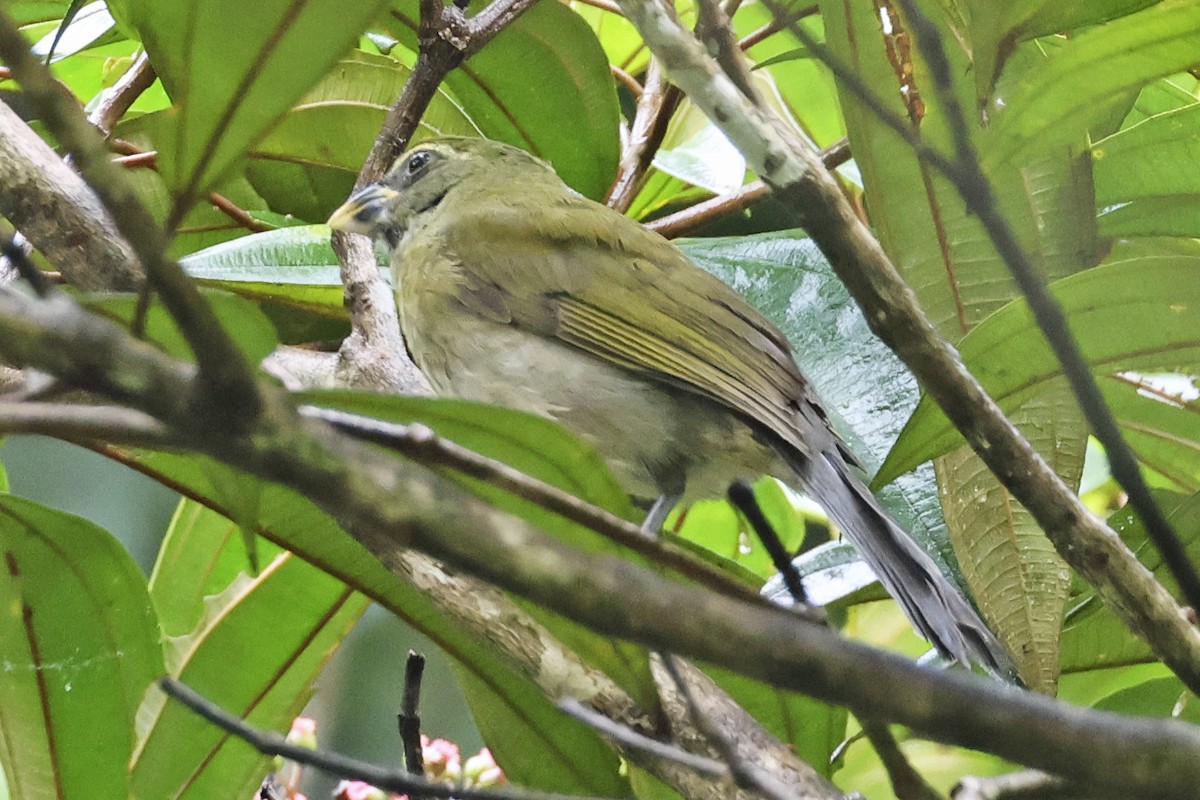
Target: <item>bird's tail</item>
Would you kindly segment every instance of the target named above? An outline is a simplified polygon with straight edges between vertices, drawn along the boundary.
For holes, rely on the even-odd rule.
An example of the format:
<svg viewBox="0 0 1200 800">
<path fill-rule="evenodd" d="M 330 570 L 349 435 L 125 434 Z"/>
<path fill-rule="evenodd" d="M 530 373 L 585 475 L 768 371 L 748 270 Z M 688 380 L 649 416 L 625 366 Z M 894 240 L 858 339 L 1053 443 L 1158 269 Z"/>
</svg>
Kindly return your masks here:
<svg viewBox="0 0 1200 800">
<path fill-rule="evenodd" d="M 1016 672 L 1009 654 L 992 633 L 964 595 L 940 571 L 931 557 L 891 517 L 838 453 L 828 451 L 810 456 L 795 454 L 789 458 L 804 490 L 822 502 L 830 518 L 853 544 L 887 590 L 897 601 L 915 627 L 945 658 L 969 665 L 980 665 L 1006 678 L 1015 678 Z"/>
</svg>

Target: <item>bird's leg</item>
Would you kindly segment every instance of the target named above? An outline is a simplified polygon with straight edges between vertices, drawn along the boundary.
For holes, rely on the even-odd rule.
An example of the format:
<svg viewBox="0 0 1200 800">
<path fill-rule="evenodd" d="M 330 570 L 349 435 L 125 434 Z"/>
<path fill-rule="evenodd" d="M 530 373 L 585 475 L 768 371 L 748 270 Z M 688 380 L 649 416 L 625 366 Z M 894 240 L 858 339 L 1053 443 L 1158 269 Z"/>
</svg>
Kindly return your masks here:
<svg viewBox="0 0 1200 800">
<path fill-rule="evenodd" d="M 658 496 L 651 505 L 641 526 L 643 532 L 654 536 L 658 536 L 668 515 L 682 497 L 682 492 L 678 493 L 666 493 Z"/>
</svg>

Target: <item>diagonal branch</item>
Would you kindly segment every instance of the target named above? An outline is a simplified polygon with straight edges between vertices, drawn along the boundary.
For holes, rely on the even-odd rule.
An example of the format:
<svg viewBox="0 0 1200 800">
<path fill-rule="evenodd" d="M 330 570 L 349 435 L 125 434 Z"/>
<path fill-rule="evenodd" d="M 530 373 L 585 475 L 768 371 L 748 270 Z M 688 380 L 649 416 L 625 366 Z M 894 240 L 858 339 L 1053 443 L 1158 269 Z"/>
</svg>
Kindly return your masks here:
<svg viewBox="0 0 1200 800">
<path fill-rule="evenodd" d="M 219 416 L 229 424 L 251 422 L 259 407 L 253 370 L 189 278 L 166 253 L 167 238 L 120 168 L 111 163 L 102 137 L 84 115 L 75 100 L 31 51 L 28 43 L 6 11 L 0 8 L 0 57 L 11 70 L 44 123 L 74 158 L 76 165 L 111 215 L 120 234 L 125 238 L 144 267 L 150 286 L 158 292 L 197 358 L 203 379 L 195 388 L 199 390 L 193 398 L 194 413 Z"/>
<path fill-rule="evenodd" d="M 945 176 L 953 182 L 972 213 L 980 220 L 1024 295 L 1038 325 L 1055 354 L 1090 426 L 1107 453 L 1114 479 L 1121 485 L 1178 584 L 1183 597 L 1195 609 L 1200 609 L 1200 576 L 1161 506 L 1155 501 L 1131 447 L 1127 443 L 1091 372 L 1060 304 L 1050 293 L 1010 225 L 1000 211 L 991 183 L 983 171 L 979 157 L 969 134 L 964 111 L 952 89 L 950 67 L 939 31 L 911 0 L 898 0 L 921 52 L 929 66 L 940 101 L 945 108 L 954 143 L 954 170 Z"/>
<path fill-rule="evenodd" d="M 650 0 L 621 0 L 622 7 L 678 83 L 744 154 L 766 183 L 801 216 L 803 223 L 861 307 L 873 331 L 900 356 L 994 474 L 1033 515 L 1064 559 L 1088 580 L 1131 630 L 1146 639 L 1155 652 L 1194 691 L 1200 690 L 1200 635 L 1171 595 L 1127 549 L 1116 534 L 1092 514 L 1024 438 L 965 367 L 955 349 L 939 337 L 920 308 L 917 299 L 810 148 L 791 134 L 783 123 L 750 104 L 671 15 Z"/>
<path fill-rule="evenodd" d="M 298 418 L 284 392 L 265 384 L 259 387 L 264 403 L 252 435 L 234 436 L 210 419 L 190 414 L 186 401 L 198 379 L 195 368 L 176 362 L 108 322 L 89 315 L 61 291 L 39 300 L 9 289 L 0 289 L 0 356 L 53 373 L 66 382 L 113 396 L 169 424 L 180 443 L 266 480 L 281 483 L 309 497 L 390 567 L 410 546 L 606 634 L 701 660 L 752 678 L 850 708 L 858 715 L 899 722 L 932 739 L 985 751 L 1074 780 L 1101 798 L 1188 796 L 1200 782 L 1200 729 L 1172 720 L 1139 719 L 1090 710 L 1001 686 L 971 674 L 932 671 L 899 657 L 846 640 L 822 627 L 799 623 L 787 610 L 743 602 L 666 578 L 625 559 L 580 552 L 421 468 L 339 434 L 323 424 Z"/>
</svg>

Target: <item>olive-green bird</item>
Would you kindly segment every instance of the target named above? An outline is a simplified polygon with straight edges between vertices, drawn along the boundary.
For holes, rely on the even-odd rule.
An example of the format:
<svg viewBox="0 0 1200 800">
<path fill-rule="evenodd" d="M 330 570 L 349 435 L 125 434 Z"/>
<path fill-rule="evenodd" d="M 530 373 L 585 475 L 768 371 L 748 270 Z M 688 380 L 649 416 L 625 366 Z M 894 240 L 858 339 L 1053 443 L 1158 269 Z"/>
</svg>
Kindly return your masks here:
<svg viewBox="0 0 1200 800">
<path fill-rule="evenodd" d="M 391 251 L 402 331 L 414 359 L 438 393 L 524 410 L 555 420 L 595 447 L 634 498 L 675 501 L 720 496 L 733 479 L 772 475 L 795 485 L 822 504 L 921 632 L 945 657 L 1008 673 L 1009 657 L 960 591 L 941 574 L 930 557 L 888 515 L 847 464 L 854 461 L 831 427 L 783 335 L 731 289 L 698 267 L 668 241 L 626 217 L 569 189 L 547 164 L 512 146 L 478 139 L 449 138 L 426 142 L 402 156 L 385 179 L 356 193 L 328 221 L 332 228 L 380 237 Z"/>
</svg>

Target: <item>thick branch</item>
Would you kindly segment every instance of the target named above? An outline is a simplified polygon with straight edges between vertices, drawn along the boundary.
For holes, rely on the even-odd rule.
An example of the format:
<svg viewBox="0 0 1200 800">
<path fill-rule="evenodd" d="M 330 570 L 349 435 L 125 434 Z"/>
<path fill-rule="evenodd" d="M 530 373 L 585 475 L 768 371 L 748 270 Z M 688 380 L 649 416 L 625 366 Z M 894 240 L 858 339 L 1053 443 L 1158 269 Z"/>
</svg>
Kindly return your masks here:
<svg viewBox="0 0 1200 800">
<path fill-rule="evenodd" d="M 8 15 L 0 6 L 0 60 L 6 62 L 44 123 L 73 157 L 77 167 L 100 198 L 119 231 L 139 258 L 151 286 L 157 291 L 195 355 L 204 379 L 194 400 L 195 412 L 217 415 L 229 423 L 235 420 L 251 422 L 257 403 L 254 372 L 197 289 L 175 261 L 166 255 L 167 237 L 118 166 L 111 163 L 105 143 L 66 88 L 57 82 L 40 60 L 31 53 L 28 42 Z"/>
<path fill-rule="evenodd" d="M 70 283 L 84 290 L 99 289 L 132 290 L 142 283 L 141 269 L 133 251 L 118 232 L 116 225 L 91 188 L 8 106 L 0 103 L 0 214 L 9 219 L 34 246 L 59 269 Z"/>
<path fill-rule="evenodd" d="M 1084 709 L 1004 687 L 973 675 L 927 670 L 901 658 L 851 642 L 819 626 L 799 623 L 789 611 L 739 601 L 666 579 L 625 559 L 580 553 L 426 471 L 343 436 L 321 424 L 298 419 L 281 391 L 263 385 L 264 410 L 253 436 L 239 437 L 212 426 L 212 419 L 191 416 L 181 399 L 193 390 L 195 371 L 132 339 L 114 325 L 89 316 L 61 293 L 43 300 L 0 289 L 0 354 L 14 362 L 47 370 L 76 385 L 117 396 L 168 423 L 195 449 L 267 480 L 283 483 L 312 499 L 389 565 L 410 546 L 561 613 L 599 632 L 707 661 L 747 676 L 850 708 L 857 714 L 900 722 L 931 739 L 987 751 L 1070 778 L 1104 797 L 1170 797 L 1188 795 L 1200 782 L 1200 730 L 1177 721 L 1131 718 Z"/>
</svg>

